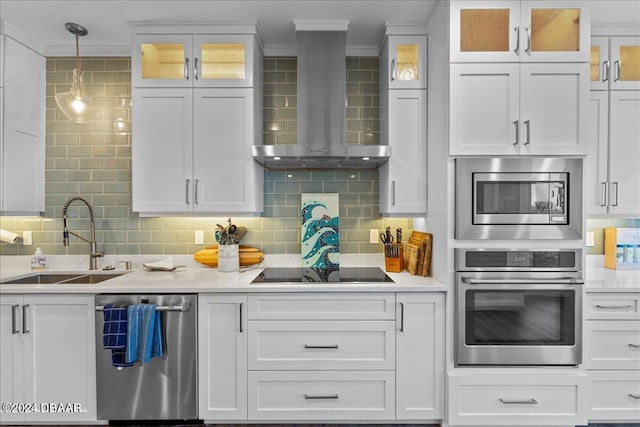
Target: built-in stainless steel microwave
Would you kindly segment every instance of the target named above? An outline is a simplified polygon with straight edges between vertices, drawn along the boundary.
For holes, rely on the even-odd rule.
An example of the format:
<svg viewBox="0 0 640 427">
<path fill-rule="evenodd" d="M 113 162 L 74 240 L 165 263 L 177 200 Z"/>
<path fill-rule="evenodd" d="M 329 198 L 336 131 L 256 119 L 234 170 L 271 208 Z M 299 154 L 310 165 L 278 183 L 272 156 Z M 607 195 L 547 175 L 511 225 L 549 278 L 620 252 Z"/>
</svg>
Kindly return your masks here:
<svg viewBox="0 0 640 427">
<path fill-rule="evenodd" d="M 542 158 L 461 158 L 456 160 L 456 239 L 582 239 L 582 159 Z"/>
</svg>

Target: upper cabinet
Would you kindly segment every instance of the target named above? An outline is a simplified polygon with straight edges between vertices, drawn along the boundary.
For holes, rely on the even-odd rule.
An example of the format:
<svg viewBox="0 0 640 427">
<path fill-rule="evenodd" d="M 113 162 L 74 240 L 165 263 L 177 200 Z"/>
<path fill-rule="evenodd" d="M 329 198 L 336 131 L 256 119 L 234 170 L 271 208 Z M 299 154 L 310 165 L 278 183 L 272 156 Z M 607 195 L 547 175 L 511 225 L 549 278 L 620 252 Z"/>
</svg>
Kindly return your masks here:
<svg viewBox="0 0 640 427">
<path fill-rule="evenodd" d="M 0 87 L 0 214 L 11 215 L 38 215 L 45 211 L 44 189 L 45 135 L 44 123 L 45 107 L 45 58 L 28 46 L 8 35 L 0 35 L 3 74 Z"/>
<path fill-rule="evenodd" d="M 451 10 L 450 61 L 455 62 L 587 62 L 589 57 L 590 11 L 584 2 L 558 1 L 521 1 L 517 0 L 471 1 L 451 1 Z"/>
<path fill-rule="evenodd" d="M 591 90 L 640 90 L 640 37 L 613 37 L 599 36 L 591 38 L 590 67 Z"/>
<path fill-rule="evenodd" d="M 384 59 L 387 71 L 385 74 L 389 89 L 427 89 L 427 48 L 426 44 L 427 40 L 425 36 L 407 35 L 394 35 L 388 37 L 386 46 L 387 54 Z"/>
<path fill-rule="evenodd" d="M 134 37 L 134 53 L 132 57 L 132 82 L 134 87 L 253 87 L 254 36 L 239 34 L 192 35 L 176 34 L 139 34 Z"/>
</svg>

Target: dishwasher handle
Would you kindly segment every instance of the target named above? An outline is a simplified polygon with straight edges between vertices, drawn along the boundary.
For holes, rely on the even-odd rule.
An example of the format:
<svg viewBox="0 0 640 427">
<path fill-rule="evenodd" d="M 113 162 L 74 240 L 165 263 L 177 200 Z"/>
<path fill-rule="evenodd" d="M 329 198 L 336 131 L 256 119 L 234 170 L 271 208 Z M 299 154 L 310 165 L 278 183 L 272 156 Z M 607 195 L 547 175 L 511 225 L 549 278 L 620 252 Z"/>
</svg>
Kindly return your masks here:
<svg viewBox="0 0 640 427">
<path fill-rule="evenodd" d="M 184 312 L 189 311 L 191 307 L 190 303 L 187 302 L 181 305 L 159 306 L 156 307 L 156 311 L 163 312 Z M 104 311 L 105 306 L 95 306 L 95 310 L 98 311 Z"/>
</svg>

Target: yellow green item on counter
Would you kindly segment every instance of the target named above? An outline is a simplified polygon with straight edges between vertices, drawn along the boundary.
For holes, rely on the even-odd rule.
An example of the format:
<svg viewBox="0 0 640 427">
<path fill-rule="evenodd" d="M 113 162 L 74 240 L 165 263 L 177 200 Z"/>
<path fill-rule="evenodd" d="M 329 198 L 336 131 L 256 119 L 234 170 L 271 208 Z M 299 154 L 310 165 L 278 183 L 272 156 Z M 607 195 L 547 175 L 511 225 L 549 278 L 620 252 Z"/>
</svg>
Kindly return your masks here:
<svg viewBox="0 0 640 427">
<path fill-rule="evenodd" d="M 240 245 L 239 250 L 239 261 L 241 267 L 257 264 L 264 260 L 264 253 L 258 249 L 250 246 Z M 198 262 L 211 267 L 218 267 L 218 246 L 212 246 L 207 248 L 206 248 L 199 251 L 194 254 L 194 259 Z"/>
</svg>

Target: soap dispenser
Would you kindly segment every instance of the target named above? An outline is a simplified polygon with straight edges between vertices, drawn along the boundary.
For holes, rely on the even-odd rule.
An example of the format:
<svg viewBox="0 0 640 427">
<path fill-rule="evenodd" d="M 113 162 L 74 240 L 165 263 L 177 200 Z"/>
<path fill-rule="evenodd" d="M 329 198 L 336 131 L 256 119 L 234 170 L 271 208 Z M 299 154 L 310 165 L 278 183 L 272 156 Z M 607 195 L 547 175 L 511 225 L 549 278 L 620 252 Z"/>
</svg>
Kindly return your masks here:
<svg viewBox="0 0 640 427">
<path fill-rule="evenodd" d="M 37 247 L 36 250 L 31 259 L 31 269 L 34 270 L 42 270 L 47 268 L 47 258 L 40 247 Z"/>
</svg>

